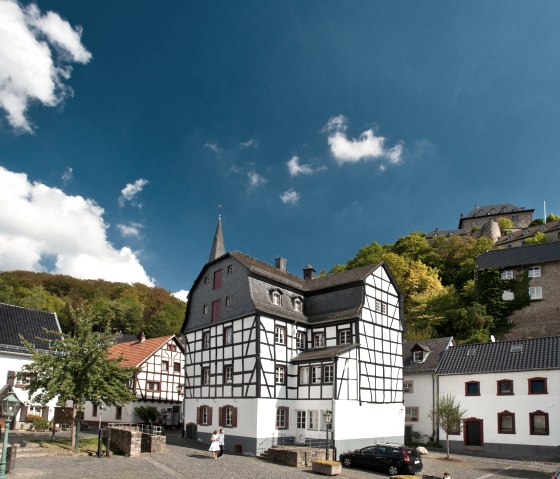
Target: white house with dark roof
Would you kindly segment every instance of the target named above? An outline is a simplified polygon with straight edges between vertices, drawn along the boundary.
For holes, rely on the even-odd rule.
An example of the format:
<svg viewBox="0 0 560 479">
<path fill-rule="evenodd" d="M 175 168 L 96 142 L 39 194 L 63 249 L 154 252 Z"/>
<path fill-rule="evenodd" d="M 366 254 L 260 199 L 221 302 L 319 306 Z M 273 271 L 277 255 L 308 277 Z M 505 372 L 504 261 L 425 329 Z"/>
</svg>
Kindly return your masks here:
<svg viewBox="0 0 560 479">
<path fill-rule="evenodd" d="M 550 243 L 487 251 L 476 258 L 477 267 L 482 270 L 491 269 L 501 270 L 501 276 L 506 284 L 502 297 L 504 301 L 514 300 L 514 293 L 507 288 L 507 281 L 525 275 L 530 279 L 528 292 L 531 302 L 528 306 L 514 312 L 508 319 L 514 326 L 511 331 L 503 335 L 502 339 L 530 338 L 552 336 L 560 333 L 560 241 Z"/>
<path fill-rule="evenodd" d="M 187 313 L 181 331 L 186 337 L 186 366 L 184 410 L 187 436 L 208 439 L 213 430 L 224 427 L 228 438 L 226 448 L 256 455 L 281 440 L 306 444 L 326 439 L 323 411 L 332 411 L 333 437 L 338 451 L 383 441 L 402 442 L 404 429 L 402 346 L 402 297 L 389 270 L 383 263 L 363 267 L 324 277 L 315 277 L 312 266 L 305 267 L 302 277 L 289 273 L 284 259 L 278 258 L 273 266 L 239 252 L 225 253 L 221 223 L 219 219 L 210 258 L 190 289 Z"/>
<path fill-rule="evenodd" d="M 33 344 L 40 351 L 48 351 L 50 342 L 56 338 L 56 332 L 60 333 L 61 331 L 56 313 L 46 312 L 0 303 L 0 382 L 0 387 L 4 384 L 11 384 L 17 396 L 24 404 L 15 419 L 12 427 L 19 427 L 18 423 L 23 422 L 31 415 L 43 417 L 50 420 L 54 414 L 55 400 L 44 406 L 30 401 L 26 388 L 27 382 L 17 375 L 24 365 L 31 362 L 31 354 L 24 344 L 23 340 Z"/>
<path fill-rule="evenodd" d="M 532 457 L 559 458 L 560 451 L 560 336 L 541 338 L 455 346 L 446 349 L 437 370 L 440 394 L 453 394 L 467 412 L 462 431 L 450 436 L 450 447 L 457 452 L 468 451 L 489 455 L 500 455 L 521 458 Z M 442 430 L 439 437 L 445 437 Z"/>
<path fill-rule="evenodd" d="M 403 356 L 404 376 L 403 385 L 405 412 L 405 439 L 407 443 L 414 442 L 426 442 L 437 437 L 437 429 L 431 414 L 438 396 L 438 387 L 436 371 L 445 350 L 455 344 L 452 337 L 429 339 L 407 342 L 403 343 Z"/>
</svg>

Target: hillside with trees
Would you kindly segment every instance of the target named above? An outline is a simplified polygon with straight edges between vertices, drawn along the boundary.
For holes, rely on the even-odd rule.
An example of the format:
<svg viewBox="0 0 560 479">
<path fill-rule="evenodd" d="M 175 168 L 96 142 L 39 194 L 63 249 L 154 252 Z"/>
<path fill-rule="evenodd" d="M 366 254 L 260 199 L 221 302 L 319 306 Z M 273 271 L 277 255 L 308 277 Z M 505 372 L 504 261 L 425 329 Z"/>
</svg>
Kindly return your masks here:
<svg viewBox="0 0 560 479">
<path fill-rule="evenodd" d="M 332 268 L 331 273 L 382 261 L 388 265 L 399 285 L 404 298 L 405 335 L 408 341 L 413 340 L 452 336 L 460 343 L 487 342 L 492 334 L 498 335 L 510 328 L 506 318 L 516 309 L 523 307 L 529 303 L 528 278 L 504 282 L 497 270 L 476 271 L 475 258 L 485 251 L 494 248 L 491 239 L 454 236 L 439 236 L 428 242 L 423 233 L 414 232 L 399 239 L 396 243 L 383 246 L 375 242 L 361 248 L 356 255 L 346 263 Z M 502 301 L 502 294 L 505 289 L 514 289 L 515 301 Z"/>
<path fill-rule="evenodd" d="M 139 334 L 143 330 L 148 338 L 179 333 L 185 314 L 186 304 L 173 296 L 166 289 L 139 284 L 115 283 L 102 280 L 80 280 L 70 276 L 22 271 L 0 272 L 0 302 L 45 311 L 56 312 L 63 332 L 69 332 L 75 330 L 71 313 L 72 307 L 82 306 L 88 310 L 94 318 L 93 329 L 97 331 L 106 331 L 121 332 L 125 334 Z"/>
</svg>

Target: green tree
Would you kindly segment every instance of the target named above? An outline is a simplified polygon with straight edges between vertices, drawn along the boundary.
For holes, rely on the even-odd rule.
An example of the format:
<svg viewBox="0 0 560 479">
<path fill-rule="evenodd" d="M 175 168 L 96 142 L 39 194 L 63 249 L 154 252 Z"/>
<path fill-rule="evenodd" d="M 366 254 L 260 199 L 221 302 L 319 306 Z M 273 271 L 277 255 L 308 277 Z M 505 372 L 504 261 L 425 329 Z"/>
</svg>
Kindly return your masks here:
<svg viewBox="0 0 560 479">
<path fill-rule="evenodd" d="M 464 418 L 467 411 L 462 409 L 460 404 L 453 395 L 440 395 L 436 402 L 433 410 L 430 415 L 434 421 L 435 426 L 445 432 L 446 438 L 446 446 L 447 458 L 449 459 L 450 455 L 449 448 L 449 433 L 460 432 L 462 428 Z"/>
<path fill-rule="evenodd" d="M 497 221 L 500 228 L 501 234 L 504 234 L 511 231 L 513 227 L 513 223 L 511 219 L 506 217 L 499 217 Z"/>
<path fill-rule="evenodd" d="M 137 406 L 134 410 L 137 415 L 143 423 L 152 423 L 156 422 L 160 415 L 160 414 L 157 408 L 153 406 Z"/>
<path fill-rule="evenodd" d="M 533 245 L 542 244 L 550 242 L 550 240 L 542 231 L 538 231 L 534 236 L 530 237 L 525 240 L 525 245 Z"/>
<path fill-rule="evenodd" d="M 535 218 L 529 225 L 529 227 L 538 226 L 544 225 L 545 223 L 543 219 L 541 218 Z"/>
<path fill-rule="evenodd" d="M 560 220 L 560 216 L 557 215 L 553 213 L 551 213 L 547 216 L 546 220 L 546 224 L 547 223 L 558 221 Z"/>
<path fill-rule="evenodd" d="M 133 371 L 119 366 L 120 359 L 110 359 L 107 351 L 114 341 L 113 334 L 91 332 L 94 319 L 89 311 L 81 307 L 70 309 L 75 330 L 72 335 L 57 334 L 58 339 L 53 342 L 50 352 L 42 352 L 35 349 L 32 344 L 27 343 L 26 347 L 32 352 L 32 362 L 22 367 L 23 371 L 29 380 L 28 393 L 32 399 L 44 404 L 57 397 L 58 405 L 66 405 L 68 401 L 72 401 L 72 448 L 76 448 L 77 440 L 76 436 L 77 414 L 88 400 L 94 403 L 103 403 L 110 406 L 122 405 L 135 400 L 135 395 L 128 389 L 128 382 Z"/>
</svg>

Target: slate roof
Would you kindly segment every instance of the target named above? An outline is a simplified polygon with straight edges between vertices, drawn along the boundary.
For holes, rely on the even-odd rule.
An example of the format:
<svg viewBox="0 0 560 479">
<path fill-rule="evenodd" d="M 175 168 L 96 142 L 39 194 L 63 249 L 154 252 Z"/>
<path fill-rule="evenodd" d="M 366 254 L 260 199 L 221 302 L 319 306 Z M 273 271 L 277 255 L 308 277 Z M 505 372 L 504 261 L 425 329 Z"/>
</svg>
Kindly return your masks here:
<svg viewBox="0 0 560 479">
<path fill-rule="evenodd" d="M 440 361 L 442 354 L 450 344 L 453 344 L 453 337 L 445 337 L 443 338 L 430 339 L 407 342 L 403 342 L 403 358 L 404 374 L 415 374 L 420 373 L 435 372 Z M 425 360 L 420 363 L 413 361 L 413 357 L 412 350 L 416 345 L 420 346 L 424 351 L 430 351 Z"/>
<path fill-rule="evenodd" d="M 498 204 L 481 206 L 473 208 L 467 215 L 460 218 L 459 225 L 461 229 L 463 220 L 468 219 L 483 217 L 497 216 L 517 212 L 534 212 L 534 209 L 530 209 L 528 210 L 523 207 L 518 207 L 508 203 L 501 203 L 503 204 Z"/>
<path fill-rule="evenodd" d="M 560 261 L 560 240 L 554 242 L 536 245 L 526 245 L 518 247 L 494 250 L 487 251 L 476 258 L 477 265 L 482 269 L 491 269 L 493 268 L 500 269 L 508 267 L 532 265 L 536 265 L 548 262 Z"/>
<path fill-rule="evenodd" d="M 512 232 L 508 234 L 504 235 L 499 238 L 495 244 L 495 248 L 513 242 L 518 241 L 523 238 L 533 237 L 536 233 L 540 231 L 547 235 L 556 231 L 560 231 L 560 221 L 556 221 L 554 222 L 550 222 L 545 225 L 539 225 L 518 230 Z"/>
<path fill-rule="evenodd" d="M 124 358 L 120 364 L 124 367 L 129 367 L 133 368 L 138 367 L 147 359 L 169 341 L 174 336 L 166 336 L 156 338 L 146 339 L 142 342 L 138 340 L 120 343 L 111 346 L 109 350 L 109 356 L 113 358 L 117 358 L 121 356 Z"/>
<path fill-rule="evenodd" d="M 0 351 L 24 353 L 28 353 L 20 336 L 34 345 L 38 350 L 48 350 L 51 341 L 58 338 L 57 333 L 61 332 L 60 326 L 57 317 L 55 313 L 47 312 L 0 303 Z"/>
<path fill-rule="evenodd" d="M 344 344 L 346 345 L 341 345 L 322 348 L 312 349 L 304 351 L 295 357 L 290 361 L 293 363 L 298 363 L 319 361 L 325 359 L 329 360 L 346 352 L 353 349 L 358 347 L 358 344 Z"/>
<path fill-rule="evenodd" d="M 454 346 L 447 349 L 443 355 L 441 362 L 437 370 L 437 374 L 461 374 L 549 369 L 560 369 L 560 336 L 542 338 L 496 342 Z M 519 352 L 512 352 L 512 346 L 516 346 Z"/>
</svg>

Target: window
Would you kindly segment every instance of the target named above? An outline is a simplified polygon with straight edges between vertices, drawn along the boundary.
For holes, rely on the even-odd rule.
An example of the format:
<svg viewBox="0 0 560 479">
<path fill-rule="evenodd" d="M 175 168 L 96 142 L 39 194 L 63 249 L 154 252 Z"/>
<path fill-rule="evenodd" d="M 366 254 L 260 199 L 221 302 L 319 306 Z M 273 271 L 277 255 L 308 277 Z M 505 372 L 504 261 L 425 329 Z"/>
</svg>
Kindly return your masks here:
<svg viewBox="0 0 560 479">
<path fill-rule="evenodd" d="M 275 369 L 275 383 L 278 384 L 285 384 L 286 380 L 286 367 L 284 366 L 276 366 Z"/>
<path fill-rule="evenodd" d="M 387 304 L 382 302 L 378 300 L 376 300 L 375 303 L 375 310 L 377 313 L 386 314 L 387 312 Z"/>
<path fill-rule="evenodd" d="M 169 361 L 165 360 L 163 361 L 162 362 L 162 371 L 166 372 L 169 371 Z"/>
<path fill-rule="evenodd" d="M 515 414 L 510 412 L 506 410 L 498 414 L 498 434 L 515 434 Z"/>
<path fill-rule="evenodd" d="M 206 315 L 208 314 L 208 306 L 209 305 L 205 304 L 203 306 L 203 314 Z"/>
<path fill-rule="evenodd" d="M 121 420 L 122 418 L 122 407 L 120 406 L 116 406 L 115 417 L 116 420 Z"/>
<path fill-rule="evenodd" d="M 314 348 L 326 347 L 325 346 L 325 334 L 323 333 L 315 333 L 313 337 L 313 344 Z"/>
<path fill-rule="evenodd" d="M 160 382 L 154 381 L 148 381 L 147 384 L 147 391 L 152 392 L 159 392 L 160 390 Z"/>
<path fill-rule="evenodd" d="M 202 348 L 205 349 L 209 349 L 210 347 L 210 338 L 211 340 L 210 332 L 203 332 L 202 339 Z"/>
<path fill-rule="evenodd" d="M 300 385 L 304 385 L 309 384 L 309 367 L 307 366 L 300 366 L 299 371 L 299 381 Z"/>
<path fill-rule="evenodd" d="M 272 304 L 277 305 L 277 306 L 281 305 L 281 296 L 280 292 L 276 291 L 271 292 L 271 296 Z"/>
<path fill-rule="evenodd" d="M 180 373 L 181 371 L 181 363 L 179 362 L 174 362 L 173 367 L 174 372 L 176 372 Z"/>
<path fill-rule="evenodd" d="M 233 366 L 231 365 L 226 365 L 228 366 L 224 366 L 224 383 L 227 384 L 232 384 L 233 382 Z"/>
<path fill-rule="evenodd" d="M 217 301 L 212 302 L 212 322 L 216 322 L 219 321 L 220 317 L 220 300 L 215 300 Z"/>
<path fill-rule="evenodd" d="M 321 382 L 321 374 L 322 370 L 321 366 L 313 366 L 311 369 L 311 381 L 313 384 L 317 384 Z"/>
<path fill-rule="evenodd" d="M 513 279 L 513 270 L 505 270 L 501 272 L 501 279 L 504 280 L 509 280 Z"/>
<path fill-rule="evenodd" d="M 406 380 L 404 381 L 403 382 L 403 392 L 406 393 L 413 393 L 413 381 L 411 380 Z"/>
<path fill-rule="evenodd" d="M 530 435 L 549 435 L 549 428 L 548 413 L 539 410 L 529 414 L 530 416 Z"/>
<path fill-rule="evenodd" d="M 513 395 L 513 381 L 511 380 L 501 380 L 497 381 L 497 395 Z"/>
<path fill-rule="evenodd" d="M 197 408 L 197 424 L 202 425 L 208 425 L 212 424 L 212 407 L 205 405 L 204 405 Z"/>
<path fill-rule="evenodd" d="M 278 344 L 286 344 L 286 328 L 282 326 L 275 326 L 275 343 Z"/>
<path fill-rule="evenodd" d="M 288 421 L 288 414 L 289 408 L 287 407 L 278 407 L 276 413 L 276 428 L 279 429 L 288 429 L 289 422 Z"/>
<path fill-rule="evenodd" d="M 213 289 L 216 290 L 221 288 L 222 286 L 222 269 L 215 271 L 214 274 Z"/>
<path fill-rule="evenodd" d="M 478 382 L 473 381 L 471 382 L 466 382 L 465 385 L 465 395 L 468 396 L 479 396 L 480 394 L 480 383 Z"/>
<path fill-rule="evenodd" d="M 209 385 L 210 383 L 210 369 L 207 367 L 202 369 L 202 385 Z"/>
<path fill-rule="evenodd" d="M 176 351 L 177 348 L 175 344 L 168 344 L 167 347 L 168 350 L 172 351 Z"/>
<path fill-rule="evenodd" d="M 30 383 L 30 379 L 29 377 L 22 374 L 17 374 L 16 377 L 16 381 L 15 385 L 16 387 L 20 387 L 22 388 L 28 386 Z M 28 414 L 30 414 L 29 411 Z"/>
<path fill-rule="evenodd" d="M 233 344 L 233 327 L 227 327 L 225 328 L 224 329 L 224 343 L 225 345 L 229 345 Z"/>
<path fill-rule="evenodd" d="M 537 277 L 541 277 L 541 267 L 539 266 L 533 266 L 528 268 L 528 277 L 532 278 Z"/>
<path fill-rule="evenodd" d="M 513 292 L 509 290 L 505 290 L 502 295 L 502 300 L 507 301 L 513 301 L 515 297 Z"/>
<path fill-rule="evenodd" d="M 323 379 L 324 383 L 331 384 L 333 383 L 334 379 L 334 365 L 330 364 L 329 365 L 325 365 L 323 369 Z"/>
<path fill-rule="evenodd" d="M 529 287 L 529 295 L 531 300 L 537 300 L 542 299 L 542 286 L 535 286 L 533 287 Z"/>
<path fill-rule="evenodd" d="M 308 410 L 309 420 L 309 424 L 308 429 L 315 430 L 317 430 L 319 426 L 319 415 L 317 410 L 310 410 L 309 412 Z"/>
<path fill-rule="evenodd" d="M 97 417 L 98 413 L 98 404 L 94 403 L 93 405 L 92 403 L 92 417 Z"/>
<path fill-rule="evenodd" d="M 414 421 L 418 421 L 418 407 L 406 407 L 405 410 L 405 421 L 408 422 Z"/>
<path fill-rule="evenodd" d="M 423 351 L 414 351 L 413 354 L 413 362 L 418 363 L 424 362 L 423 361 Z"/>
<path fill-rule="evenodd" d="M 301 312 L 302 310 L 302 303 L 301 299 L 297 298 L 294 298 L 293 303 L 293 310 L 297 312 Z"/>
<path fill-rule="evenodd" d="M 298 331 L 296 337 L 296 345 L 297 349 L 306 349 L 307 345 L 307 340 L 306 333 L 302 331 Z"/>
<path fill-rule="evenodd" d="M 547 379 L 545 378 L 532 378 L 528 380 L 529 392 L 528 390 L 529 394 L 547 394 Z"/>
<path fill-rule="evenodd" d="M 232 303 L 232 300 L 230 296 L 227 296 L 225 301 L 226 305 L 226 307 L 230 307 Z"/>
<path fill-rule="evenodd" d="M 220 427 L 237 427 L 237 408 L 230 405 L 226 405 L 220 409 Z"/>
<path fill-rule="evenodd" d="M 209 284 L 210 280 L 209 276 L 205 276 L 204 281 L 205 284 Z"/>
<path fill-rule="evenodd" d="M 350 344 L 352 341 L 352 337 L 351 330 L 349 329 L 344 329 L 339 331 L 338 340 L 339 345 L 346 344 Z"/>
<path fill-rule="evenodd" d="M 233 272 L 233 265 L 228 265 L 227 268 L 227 274 L 232 274 Z"/>
<path fill-rule="evenodd" d="M 296 427 L 299 429 L 305 429 L 306 427 L 307 422 L 306 417 L 306 411 L 304 410 L 298 410 L 300 411 L 296 411 L 296 416 L 297 420 Z"/>
</svg>

